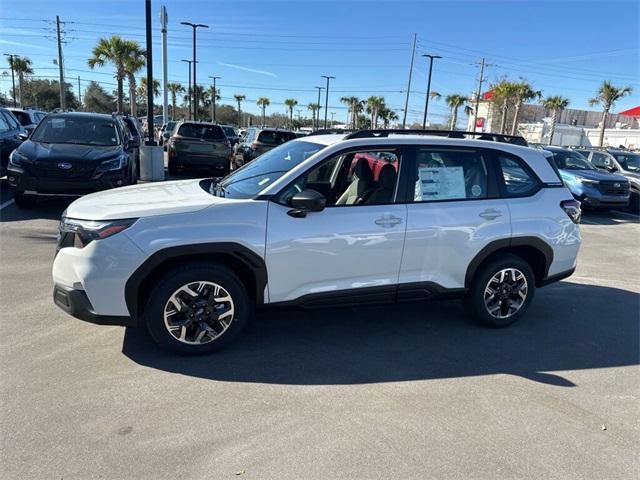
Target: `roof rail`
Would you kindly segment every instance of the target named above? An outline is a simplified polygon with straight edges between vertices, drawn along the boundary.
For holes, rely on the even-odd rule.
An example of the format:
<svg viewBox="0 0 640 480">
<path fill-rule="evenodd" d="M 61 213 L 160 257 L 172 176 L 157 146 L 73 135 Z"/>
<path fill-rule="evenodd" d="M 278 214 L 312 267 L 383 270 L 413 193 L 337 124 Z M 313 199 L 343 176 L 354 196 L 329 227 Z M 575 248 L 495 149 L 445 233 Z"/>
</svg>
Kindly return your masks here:
<svg viewBox="0 0 640 480">
<path fill-rule="evenodd" d="M 327 129 L 321 129 L 314 131 L 313 131 L 306 136 L 310 136 L 317 135 L 338 134 L 349 134 L 361 131 L 363 130 L 351 129 L 347 129 L 329 128 Z"/>
<path fill-rule="evenodd" d="M 528 146 L 528 144 L 522 136 L 517 136 L 487 132 L 472 132 L 452 130 L 433 130 L 411 129 L 371 129 L 367 130 L 359 130 L 347 135 L 344 139 L 373 138 L 377 137 L 382 138 L 387 137 L 391 134 L 398 135 L 414 135 L 443 136 L 449 138 L 475 138 L 481 140 L 486 140 L 523 146 Z"/>
</svg>

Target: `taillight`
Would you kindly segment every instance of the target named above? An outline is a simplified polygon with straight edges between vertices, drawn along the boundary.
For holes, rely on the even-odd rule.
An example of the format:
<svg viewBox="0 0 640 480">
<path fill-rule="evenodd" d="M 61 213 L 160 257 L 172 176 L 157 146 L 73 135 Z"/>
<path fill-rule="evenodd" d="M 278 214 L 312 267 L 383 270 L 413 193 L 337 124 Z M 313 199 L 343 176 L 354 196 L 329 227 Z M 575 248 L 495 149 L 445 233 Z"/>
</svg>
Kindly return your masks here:
<svg viewBox="0 0 640 480">
<path fill-rule="evenodd" d="M 560 203 L 561 208 L 562 208 L 572 221 L 572 222 L 579 225 L 581 218 L 581 203 L 575 199 L 573 200 L 565 200 Z"/>
</svg>

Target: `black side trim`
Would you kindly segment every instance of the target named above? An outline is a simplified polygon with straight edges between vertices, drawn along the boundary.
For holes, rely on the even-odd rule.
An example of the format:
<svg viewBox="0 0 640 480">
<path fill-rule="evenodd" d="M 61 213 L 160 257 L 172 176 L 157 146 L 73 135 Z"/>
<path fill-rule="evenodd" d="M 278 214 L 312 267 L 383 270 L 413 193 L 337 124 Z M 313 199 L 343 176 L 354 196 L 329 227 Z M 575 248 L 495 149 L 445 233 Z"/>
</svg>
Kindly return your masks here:
<svg viewBox="0 0 640 480">
<path fill-rule="evenodd" d="M 434 282 L 416 282 L 398 285 L 397 302 L 408 302 L 443 299 L 454 298 L 458 298 L 465 295 L 468 290 L 465 288 L 460 288 L 452 289 L 446 288 Z"/>
<path fill-rule="evenodd" d="M 125 288 L 125 300 L 130 314 L 135 318 L 139 312 L 138 295 L 141 284 L 154 270 L 166 262 L 181 257 L 208 254 L 212 255 L 222 254 L 231 256 L 248 268 L 254 275 L 256 291 L 255 300 L 258 307 L 264 303 L 264 290 L 267 284 L 267 269 L 264 260 L 253 251 L 239 244 L 231 242 L 222 242 L 220 243 L 205 243 L 165 248 L 153 254 L 133 273 L 126 283 Z"/>
<path fill-rule="evenodd" d="M 89 299 L 84 291 L 55 284 L 53 294 L 54 303 L 71 316 L 90 323 L 104 325 L 135 326 L 135 320 L 127 316 L 111 316 L 99 315 L 95 313 Z"/>
<path fill-rule="evenodd" d="M 571 269 L 563 272 L 561 272 L 552 276 L 548 276 L 542 280 L 541 285 L 541 286 L 545 286 L 559 281 L 564 279 L 572 275 L 575 271 L 575 267 Z"/>
<path fill-rule="evenodd" d="M 490 243 L 481 250 L 473 259 L 468 266 L 465 278 L 465 287 L 468 288 L 472 279 L 481 263 L 492 254 L 498 251 L 506 248 L 523 246 L 532 247 L 540 251 L 545 256 L 545 265 L 542 279 L 547 277 L 549 268 L 553 261 L 553 249 L 544 241 L 537 237 L 525 236 L 521 237 L 515 237 L 508 239 L 497 240 Z"/>
</svg>

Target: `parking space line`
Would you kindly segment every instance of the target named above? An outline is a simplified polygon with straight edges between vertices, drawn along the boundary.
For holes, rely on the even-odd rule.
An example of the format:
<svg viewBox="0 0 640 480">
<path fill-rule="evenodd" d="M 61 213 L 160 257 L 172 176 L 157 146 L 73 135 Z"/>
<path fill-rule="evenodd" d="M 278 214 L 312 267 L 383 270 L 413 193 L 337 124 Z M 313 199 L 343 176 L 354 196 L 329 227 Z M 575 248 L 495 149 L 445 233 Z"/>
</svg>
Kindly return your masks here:
<svg viewBox="0 0 640 480">
<path fill-rule="evenodd" d="M 14 203 L 14 199 L 11 199 L 1 204 L 0 205 L 0 211 L 4 209 L 4 208 L 9 206 L 13 204 Z"/>
</svg>

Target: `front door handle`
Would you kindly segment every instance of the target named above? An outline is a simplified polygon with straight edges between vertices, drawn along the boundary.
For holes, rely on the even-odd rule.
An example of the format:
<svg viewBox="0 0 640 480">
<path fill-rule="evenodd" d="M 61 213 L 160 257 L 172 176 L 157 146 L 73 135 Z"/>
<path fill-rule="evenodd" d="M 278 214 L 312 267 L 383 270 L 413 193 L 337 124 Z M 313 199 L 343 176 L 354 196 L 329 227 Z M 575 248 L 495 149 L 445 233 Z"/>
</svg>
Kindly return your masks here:
<svg viewBox="0 0 640 480">
<path fill-rule="evenodd" d="M 394 226 L 398 225 L 403 222 L 400 218 L 393 216 L 385 216 L 375 220 L 376 224 L 385 228 L 390 228 Z"/>
<path fill-rule="evenodd" d="M 487 209 L 479 214 L 480 217 L 484 219 L 491 220 L 501 217 L 503 215 L 500 211 L 493 209 Z"/>
</svg>

